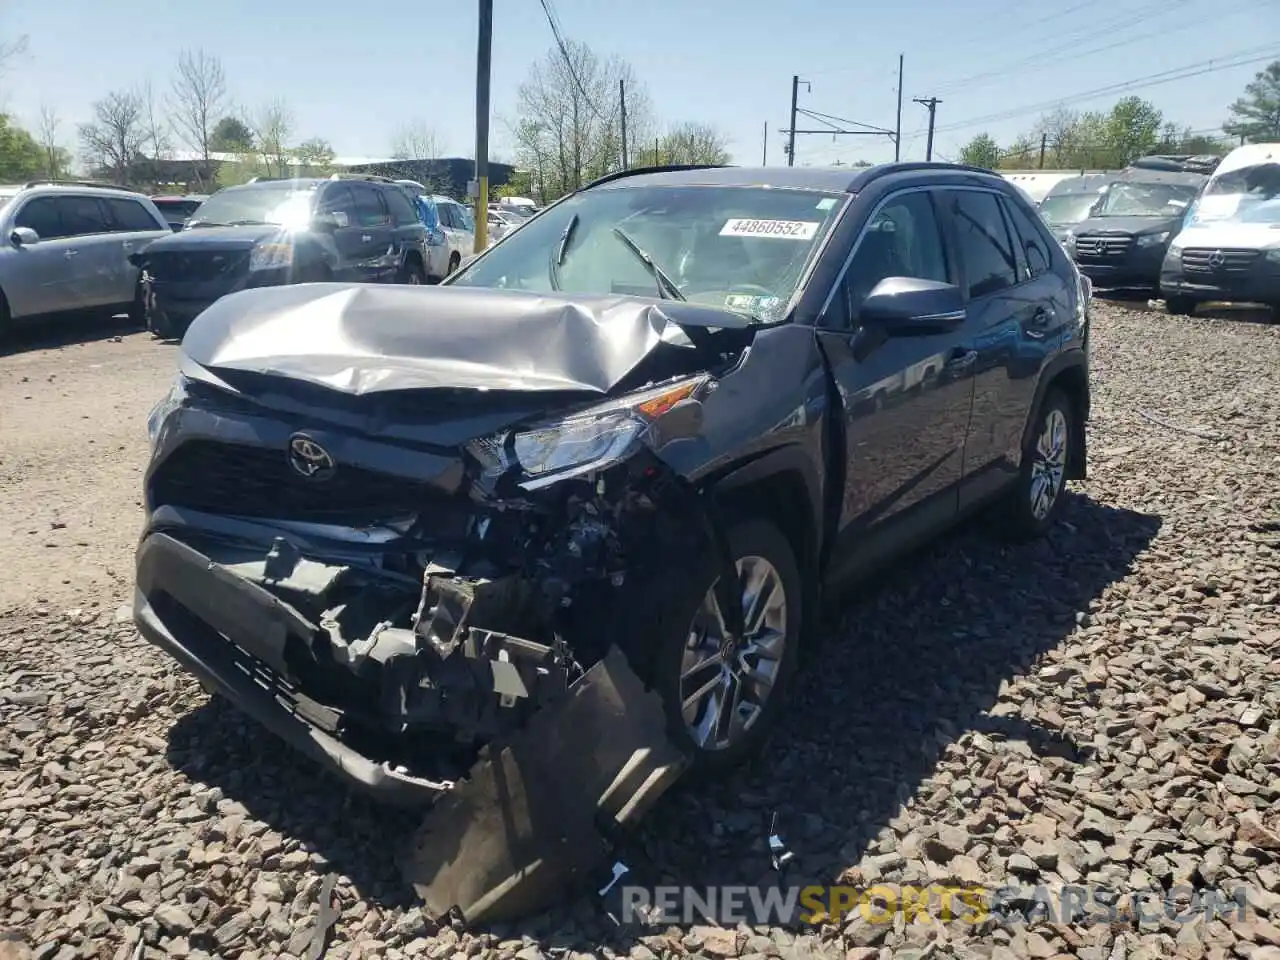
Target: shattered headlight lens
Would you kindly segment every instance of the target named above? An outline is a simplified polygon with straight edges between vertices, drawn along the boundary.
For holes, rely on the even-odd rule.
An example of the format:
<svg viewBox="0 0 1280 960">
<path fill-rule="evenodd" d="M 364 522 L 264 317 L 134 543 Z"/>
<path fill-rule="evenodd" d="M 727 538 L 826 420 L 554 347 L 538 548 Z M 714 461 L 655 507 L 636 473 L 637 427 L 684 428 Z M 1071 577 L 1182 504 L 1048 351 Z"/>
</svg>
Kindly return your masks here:
<svg viewBox="0 0 1280 960">
<path fill-rule="evenodd" d="M 249 270 L 254 271 L 289 268 L 293 262 L 294 249 L 291 243 L 265 243 L 256 245 L 252 250 L 250 255 Z"/>
<path fill-rule="evenodd" d="M 644 440 L 654 420 L 683 400 L 695 395 L 709 378 L 702 376 L 642 392 L 560 419 L 474 441 L 466 448 L 480 462 L 486 476 L 497 477 L 515 469 L 528 479 L 524 486 L 533 488 L 608 466 L 625 458 L 637 443 Z"/>
<path fill-rule="evenodd" d="M 165 397 L 160 400 L 151 410 L 147 419 L 147 427 L 150 446 L 154 449 L 164 423 L 170 415 L 184 404 L 187 398 L 187 378 L 182 374 L 178 374 Z"/>
</svg>

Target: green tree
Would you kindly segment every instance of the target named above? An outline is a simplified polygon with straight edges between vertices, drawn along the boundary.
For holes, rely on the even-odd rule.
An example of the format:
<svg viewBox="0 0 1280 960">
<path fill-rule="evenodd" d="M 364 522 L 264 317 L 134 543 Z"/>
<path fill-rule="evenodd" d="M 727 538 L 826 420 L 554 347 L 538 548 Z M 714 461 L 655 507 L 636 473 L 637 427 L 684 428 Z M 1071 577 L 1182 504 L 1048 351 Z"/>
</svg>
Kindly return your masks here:
<svg viewBox="0 0 1280 960">
<path fill-rule="evenodd" d="M 1234 102 L 1228 109 L 1232 116 L 1223 126 L 1223 131 L 1234 137 L 1241 137 L 1254 143 L 1280 141 L 1280 60 L 1276 60 L 1258 73 L 1253 81 L 1246 86 L 1245 95 Z"/>
<path fill-rule="evenodd" d="M 252 151 L 255 146 L 254 134 L 247 124 L 235 117 L 228 116 L 220 119 L 214 127 L 210 137 L 210 152 L 222 152 L 235 153 Z"/>
<path fill-rule="evenodd" d="M 724 136 L 713 127 L 704 124 L 684 123 L 672 128 L 662 140 L 661 148 L 665 163 L 722 165 L 729 163 L 730 157 Z"/>
<path fill-rule="evenodd" d="M 298 145 L 292 152 L 299 165 L 298 176 L 304 176 L 327 175 L 332 172 L 335 157 L 335 153 L 328 141 L 321 138 L 311 138 Z"/>
<path fill-rule="evenodd" d="M 42 175 L 47 158 L 46 153 L 31 134 L 13 123 L 7 115 L 0 114 L 0 182 L 22 182 Z"/>
<path fill-rule="evenodd" d="M 1116 166 L 1122 167 L 1140 157 L 1154 152 L 1159 141 L 1163 122 L 1162 112 L 1151 103 L 1136 96 L 1129 96 L 1118 101 L 1112 109 L 1106 120 L 1104 138 Z"/>
<path fill-rule="evenodd" d="M 998 143 L 986 132 L 977 135 L 962 148 L 959 155 L 960 163 L 986 168 L 994 170 L 1000 166 L 1001 152 Z"/>
</svg>

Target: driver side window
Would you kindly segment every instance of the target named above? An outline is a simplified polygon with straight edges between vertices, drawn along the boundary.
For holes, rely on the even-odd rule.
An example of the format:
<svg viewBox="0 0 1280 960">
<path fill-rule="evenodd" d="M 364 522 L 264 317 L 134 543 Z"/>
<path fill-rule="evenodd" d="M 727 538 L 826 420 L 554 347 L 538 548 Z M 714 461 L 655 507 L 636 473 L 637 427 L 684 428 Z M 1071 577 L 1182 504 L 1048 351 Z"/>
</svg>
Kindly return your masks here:
<svg viewBox="0 0 1280 960">
<path fill-rule="evenodd" d="M 842 283 L 840 311 L 846 317 L 849 330 L 857 327 L 860 305 L 879 282 L 889 277 L 907 277 L 953 283 L 939 223 L 931 193 L 917 190 L 898 195 L 879 208 L 864 229 Z"/>
</svg>

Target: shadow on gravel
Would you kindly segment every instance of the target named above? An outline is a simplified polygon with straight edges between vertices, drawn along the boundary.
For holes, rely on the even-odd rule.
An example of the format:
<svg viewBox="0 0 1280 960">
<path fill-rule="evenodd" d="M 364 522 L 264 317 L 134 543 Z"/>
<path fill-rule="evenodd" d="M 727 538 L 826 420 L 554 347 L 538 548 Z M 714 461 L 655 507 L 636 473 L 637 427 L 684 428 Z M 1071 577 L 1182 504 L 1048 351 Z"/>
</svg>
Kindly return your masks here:
<svg viewBox="0 0 1280 960">
<path fill-rule="evenodd" d="M 35 351 L 93 342 L 137 332 L 139 327 L 124 314 L 112 316 L 99 312 L 19 322 L 9 330 L 0 332 L 0 357 Z"/>
<path fill-rule="evenodd" d="M 1280 321 L 1280 313 L 1260 304 L 1236 304 L 1219 302 L 1198 305 L 1193 315 L 1195 319 L 1211 319 L 1235 322 L 1269 325 Z M 1127 309 L 1145 311 L 1163 316 L 1167 315 L 1162 302 L 1154 306 L 1148 301 L 1159 300 L 1159 295 L 1150 291 L 1118 289 L 1095 290 L 1095 297 L 1100 301 L 1122 306 Z"/>
<path fill-rule="evenodd" d="M 944 744 L 975 728 L 994 740 L 1022 740 L 1032 752 L 1078 759 L 1088 750 L 1015 717 L 987 717 L 1004 681 L 1027 671 L 1037 657 L 1058 646 L 1076 625 L 1076 616 L 1110 584 L 1123 578 L 1160 528 L 1159 518 L 1100 504 L 1073 494 L 1064 505 L 1063 522 L 1043 541 L 1015 548 L 970 527 L 903 561 L 846 605 L 839 631 L 828 631 L 798 682 L 783 720 L 762 758 L 724 783 L 710 787 L 678 787 L 661 800 L 624 856 L 635 884 L 748 885 L 776 883 L 766 846 L 771 818 L 795 857 L 787 882 L 830 882 L 865 854 L 879 832 L 933 773 Z M 418 816 L 377 806 L 340 785 L 222 703 L 214 701 L 181 718 L 171 732 L 170 762 L 194 779 L 219 787 L 274 829 L 311 847 L 354 881 L 359 895 L 388 906 L 413 902 L 394 862 Z M 494 931 L 577 948 L 624 939 L 591 902 L 581 901 Z"/>
</svg>

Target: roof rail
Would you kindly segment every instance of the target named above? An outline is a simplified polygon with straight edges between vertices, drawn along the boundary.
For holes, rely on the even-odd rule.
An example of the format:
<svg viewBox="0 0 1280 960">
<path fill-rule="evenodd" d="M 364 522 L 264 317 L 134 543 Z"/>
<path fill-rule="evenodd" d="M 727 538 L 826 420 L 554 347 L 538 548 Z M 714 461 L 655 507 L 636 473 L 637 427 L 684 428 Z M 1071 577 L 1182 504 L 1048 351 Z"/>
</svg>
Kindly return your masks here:
<svg viewBox="0 0 1280 960">
<path fill-rule="evenodd" d="M 378 175 L 363 173 L 358 173 L 338 172 L 330 175 L 328 179 L 333 180 L 344 180 L 349 179 L 394 184 L 397 182 L 394 178 Z"/>
<path fill-rule="evenodd" d="M 29 189 L 37 186 L 46 185 L 73 186 L 103 188 L 113 189 L 131 192 L 138 192 L 133 188 L 107 181 L 93 180 L 71 180 L 51 178 L 29 180 L 23 184 L 23 189 Z"/>
<path fill-rule="evenodd" d="M 643 167 L 635 167 L 610 173 L 582 186 L 579 190 L 587 190 L 600 185 L 629 177 L 657 173 L 673 172 L 723 168 L 733 166 L 728 164 L 666 164 Z"/>
</svg>

